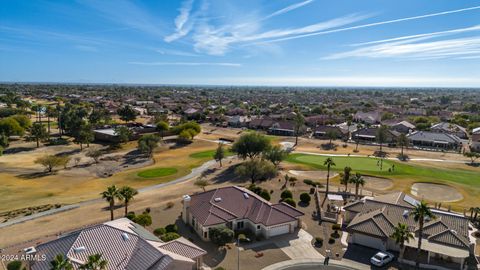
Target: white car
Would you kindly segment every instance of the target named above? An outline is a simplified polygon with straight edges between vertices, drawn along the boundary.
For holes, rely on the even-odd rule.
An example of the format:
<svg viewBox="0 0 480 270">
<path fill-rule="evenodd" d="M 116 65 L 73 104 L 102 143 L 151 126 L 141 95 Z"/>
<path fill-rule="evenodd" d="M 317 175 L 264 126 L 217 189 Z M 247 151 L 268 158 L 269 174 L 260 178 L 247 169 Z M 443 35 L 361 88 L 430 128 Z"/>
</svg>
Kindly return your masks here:
<svg viewBox="0 0 480 270">
<path fill-rule="evenodd" d="M 391 253 L 380 251 L 373 256 L 370 261 L 372 265 L 378 266 L 380 267 L 385 265 L 393 261 L 394 257 Z"/>
</svg>

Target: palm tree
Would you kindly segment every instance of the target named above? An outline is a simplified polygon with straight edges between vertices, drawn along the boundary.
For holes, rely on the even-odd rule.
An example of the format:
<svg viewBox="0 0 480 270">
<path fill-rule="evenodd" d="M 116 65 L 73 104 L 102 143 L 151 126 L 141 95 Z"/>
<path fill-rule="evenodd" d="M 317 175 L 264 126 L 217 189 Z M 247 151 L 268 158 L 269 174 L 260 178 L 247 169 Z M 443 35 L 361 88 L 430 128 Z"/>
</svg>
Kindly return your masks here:
<svg viewBox="0 0 480 270">
<path fill-rule="evenodd" d="M 325 197 L 322 203 L 322 208 L 325 201 L 328 196 L 329 192 L 329 184 L 330 170 L 331 166 L 336 166 L 336 165 L 333 160 L 333 159 L 329 157 L 325 160 L 323 165 L 326 166 L 327 166 L 327 178 L 326 193 Z"/>
<path fill-rule="evenodd" d="M 355 186 L 355 198 L 357 201 L 358 197 L 359 185 L 364 186 L 366 182 L 365 181 L 361 174 L 357 173 L 356 172 L 355 176 L 350 179 L 350 183 L 354 184 Z"/>
<path fill-rule="evenodd" d="M 410 215 L 413 216 L 415 222 L 418 223 L 418 245 L 417 250 L 416 267 L 418 270 L 420 262 L 419 260 L 421 251 L 422 238 L 424 223 L 426 219 L 433 219 L 436 217 L 435 216 L 431 210 L 427 203 L 422 200 L 419 204 L 417 204 L 411 212 Z"/>
<path fill-rule="evenodd" d="M 387 127 L 382 125 L 378 128 L 376 136 L 377 141 L 379 144 L 380 149 L 379 150 L 381 155 L 382 153 L 382 147 L 384 142 L 386 141 L 387 137 Z"/>
<path fill-rule="evenodd" d="M 106 270 L 108 262 L 105 260 L 101 259 L 102 254 L 95 254 L 89 256 L 87 261 L 84 265 L 80 266 L 80 269 L 83 270 Z"/>
<path fill-rule="evenodd" d="M 108 203 L 109 201 L 109 208 L 111 215 L 111 220 L 115 219 L 114 218 L 114 214 L 115 198 L 122 199 L 122 197 L 115 185 L 113 185 L 109 187 L 108 186 L 107 190 L 101 193 L 103 199 L 105 199 Z"/>
<path fill-rule="evenodd" d="M 345 187 L 345 192 L 347 191 L 349 180 L 350 182 L 351 169 L 352 171 L 351 167 L 347 166 L 344 169 L 343 177 L 341 179 L 341 185 L 342 183 Z"/>
<path fill-rule="evenodd" d="M 128 211 L 128 206 L 130 201 L 133 200 L 134 196 L 138 194 L 138 191 L 135 189 L 131 187 L 127 186 L 123 186 L 118 192 L 121 196 L 124 202 L 125 208 L 125 216 L 127 215 Z"/>
<path fill-rule="evenodd" d="M 303 116 L 299 110 L 295 111 L 295 116 L 294 121 L 295 127 L 294 125 L 295 131 L 295 146 L 299 145 L 298 144 L 298 138 L 300 131 L 304 124 L 305 120 Z"/>
<path fill-rule="evenodd" d="M 51 266 L 50 270 L 73 270 L 73 267 L 68 258 L 65 258 L 63 254 L 58 254 L 54 259 L 54 260 L 50 262 Z"/>
<path fill-rule="evenodd" d="M 408 139 L 406 135 L 402 133 L 398 138 L 398 143 L 401 147 L 401 158 L 402 160 L 406 159 L 404 157 L 404 147 L 408 147 Z"/>
<path fill-rule="evenodd" d="M 409 231 L 407 225 L 402 223 L 398 223 L 398 224 L 394 229 L 394 231 L 390 237 L 394 239 L 397 244 L 399 244 L 400 248 L 400 252 L 399 257 L 401 259 L 403 258 L 404 250 L 404 245 L 406 241 L 408 243 L 410 239 L 414 239 L 414 235 Z"/>
</svg>

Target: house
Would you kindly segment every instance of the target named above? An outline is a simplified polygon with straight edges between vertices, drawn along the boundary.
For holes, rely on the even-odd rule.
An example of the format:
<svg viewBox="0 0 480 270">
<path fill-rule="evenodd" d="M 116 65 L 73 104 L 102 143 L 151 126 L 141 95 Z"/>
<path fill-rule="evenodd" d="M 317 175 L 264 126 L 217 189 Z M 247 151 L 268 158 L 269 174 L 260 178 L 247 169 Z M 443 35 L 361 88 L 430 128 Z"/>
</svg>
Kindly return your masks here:
<svg viewBox="0 0 480 270">
<path fill-rule="evenodd" d="M 251 117 L 246 116 L 236 115 L 237 116 L 233 116 L 228 119 L 228 125 L 232 127 L 247 127 L 251 121 L 252 120 Z"/>
<path fill-rule="evenodd" d="M 278 122 L 274 122 L 268 130 L 268 133 L 273 135 L 282 136 L 295 136 L 295 123 L 292 121 L 276 121 Z M 304 128 L 300 128 L 299 133 L 303 133 Z"/>
<path fill-rule="evenodd" d="M 426 109 L 420 108 L 408 108 L 406 112 L 404 113 L 408 115 L 421 116 L 426 116 L 427 114 L 427 113 Z"/>
<path fill-rule="evenodd" d="M 316 127 L 316 128 L 313 134 L 314 137 L 320 139 L 330 139 L 329 134 L 334 134 L 335 136 L 334 140 L 335 139 L 343 139 L 348 137 L 348 130 L 346 134 L 345 131 L 340 128 L 336 126 L 330 126 L 323 125 Z"/>
<path fill-rule="evenodd" d="M 390 129 L 398 132 L 403 134 L 407 134 L 415 130 L 415 125 L 407 121 L 401 121 L 399 122 L 390 124 Z"/>
<path fill-rule="evenodd" d="M 270 118 L 256 118 L 258 119 L 254 119 L 249 123 L 249 127 L 253 129 L 255 129 L 268 130 L 274 123 L 276 121 Z"/>
<path fill-rule="evenodd" d="M 377 141 L 377 137 L 378 127 L 374 127 L 372 128 L 365 128 L 359 129 L 352 133 L 352 140 L 357 141 L 363 143 L 376 143 Z M 384 143 L 387 144 L 392 145 L 390 144 L 395 144 L 396 140 L 396 139 L 399 135 L 399 133 L 395 131 L 390 130 L 386 130 L 386 139 Z"/>
<path fill-rule="evenodd" d="M 356 244 L 384 251 L 389 250 L 400 251 L 399 245 L 390 237 L 398 223 L 406 224 L 408 228 L 415 238 L 405 243 L 404 262 L 412 265 L 417 257 L 417 244 L 419 237 L 419 228 L 410 213 L 419 202 L 413 198 L 401 192 L 398 192 L 352 202 L 343 207 L 345 216 L 344 222 L 348 223 L 347 230 L 349 234 L 349 243 Z M 422 236 L 421 259 L 421 264 L 436 267 L 430 269 L 463 269 L 466 260 L 475 251 L 475 240 L 468 237 L 472 232 L 468 218 L 462 215 L 437 209 L 432 209 L 435 219 L 426 219 Z"/>
<path fill-rule="evenodd" d="M 470 146 L 473 151 L 480 152 L 480 127 L 479 127 L 472 129 L 472 133 Z"/>
<path fill-rule="evenodd" d="M 443 133 L 432 132 L 426 131 L 417 131 L 407 135 L 410 144 L 416 147 L 426 149 L 433 149 L 454 150 L 458 150 L 462 145 L 461 139 L 454 135 Z"/>
<path fill-rule="evenodd" d="M 126 218 L 122 218 L 87 228 L 71 233 L 49 242 L 44 243 L 32 248 L 37 256 L 46 258 L 43 260 L 34 260 L 31 265 L 31 270 L 48 270 L 52 268 L 50 262 L 60 253 L 71 262 L 76 270 L 86 262 L 89 255 L 101 254 L 103 259 L 108 262 L 107 270 L 119 269 L 132 270 L 153 269 L 157 270 L 166 269 L 200 269 L 205 251 L 183 237 L 168 242 L 164 242 L 139 225 Z"/>
<path fill-rule="evenodd" d="M 191 195 L 185 195 L 183 198 L 183 207 L 182 218 L 185 223 L 191 226 L 200 237 L 205 241 L 209 241 L 209 228 L 224 226 L 236 231 L 241 231 L 248 230 L 257 236 L 262 237 L 267 239 L 271 237 L 288 233 L 292 233 L 301 225 L 300 218 L 304 213 L 285 203 L 272 204 L 249 190 L 238 186 L 229 186 Z"/>
<path fill-rule="evenodd" d="M 367 112 L 358 111 L 353 117 L 354 121 L 359 122 L 361 122 L 369 124 L 375 124 L 380 123 L 381 119 L 381 115 L 380 112 L 377 111 Z"/>
<path fill-rule="evenodd" d="M 449 134 L 457 136 L 457 137 L 462 139 L 466 139 L 468 138 L 468 134 L 466 129 L 456 124 L 449 123 L 445 122 L 441 122 L 434 125 L 430 128 L 431 131 L 436 132 Z"/>
</svg>

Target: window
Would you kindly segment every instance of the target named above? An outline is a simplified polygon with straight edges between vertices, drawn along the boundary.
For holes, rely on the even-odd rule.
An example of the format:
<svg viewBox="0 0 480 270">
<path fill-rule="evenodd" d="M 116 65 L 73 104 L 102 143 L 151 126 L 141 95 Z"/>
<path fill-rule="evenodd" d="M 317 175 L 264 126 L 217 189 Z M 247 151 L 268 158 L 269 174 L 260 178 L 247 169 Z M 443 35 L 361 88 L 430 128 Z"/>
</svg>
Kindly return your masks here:
<svg viewBox="0 0 480 270">
<path fill-rule="evenodd" d="M 237 229 L 242 229 L 244 226 L 244 222 L 243 221 L 239 221 L 238 223 L 237 221 Z"/>
<path fill-rule="evenodd" d="M 205 231 L 204 234 L 204 238 L 207 239 L 208 237 L 208 231 Z"/>
<path fill-rule="evenodd" d="M 257 225 L 257 230 L 260 230 L 261 226 L 259 225 Z"/>
</svg>

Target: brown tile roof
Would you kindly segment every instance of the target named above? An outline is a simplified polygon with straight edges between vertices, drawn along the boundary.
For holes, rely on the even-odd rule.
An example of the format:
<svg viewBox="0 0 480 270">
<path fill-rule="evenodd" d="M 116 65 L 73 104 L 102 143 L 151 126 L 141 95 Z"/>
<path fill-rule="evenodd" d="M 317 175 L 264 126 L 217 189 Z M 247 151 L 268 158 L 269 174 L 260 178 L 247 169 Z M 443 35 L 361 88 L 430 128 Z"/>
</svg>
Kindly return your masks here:
<svg viewBox="0 0 480 270">
<path fill-rule="evenodd" d="M 273 204 L 265 200 L 256 194 L 247 189 L 235 186 L 230 186 L 216 189 L 196 194 L 191 196 L 190 208 L 190 212 L 202 226 L 210 226 L 225 223 L 237 219 L 247 219 L 256 224 L 262 224 L 266 226 L 270 226 L 293 221 L 298 217 L 304 215 L 304 213 L 284 203 Z"/>
<path fill-rule="evenodd" d="M 181 240 L 181 237 L 180 239 L 174 240 L 167 243 L 158 247 L 161 249 L 163 249 L 188 258 L 193 259 L 194 259 L 201 256 L 206 254 L 207 252 L 197 247 L 188 244 Z"/>
</svg>

